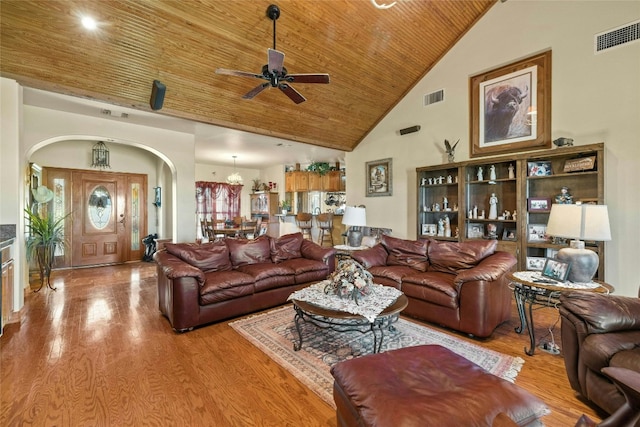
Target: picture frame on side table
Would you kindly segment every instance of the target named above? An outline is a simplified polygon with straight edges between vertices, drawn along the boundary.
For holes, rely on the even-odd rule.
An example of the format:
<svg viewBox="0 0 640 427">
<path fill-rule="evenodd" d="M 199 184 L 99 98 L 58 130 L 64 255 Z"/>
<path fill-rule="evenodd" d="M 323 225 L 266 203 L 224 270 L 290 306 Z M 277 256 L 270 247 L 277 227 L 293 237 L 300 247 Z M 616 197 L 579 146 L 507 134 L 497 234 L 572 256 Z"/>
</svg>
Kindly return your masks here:
<svg viewBox="0 0 640 427">
<path fill-rule="evenodd" d="M 366 162 L 366 169 L 365 173 L 366 177 L 366 197 L 385 196 L 392 196 L 392 159 L 388 158 L 379 160 Z"/>
<path fill-rule="evenodd" d="M 470 152 L 472 157 L 509 153 L 535 149 L 551 148 L 551 49 L 497 68 L 474 75 L 469 79 L 470 97 Z"/>
<path fill-rule="evenodd" d="M 546 242 L 550 240 L 546 234 L 546 224 L 528 224 L 528 242 Z"/>
<path fill-rule="evenodd" d="M 526 257 L 526 270 L 535 271 L 542 271 L 544 267 L 546 262 L 546 258 L 544 257 Z"/>
<path fill-rule="evenodd" d="M 558 281 L 565 282 L 569 273 L 570 267 L 569 263 L 547 258 L 542 271 L 542 276 L 544 276 Z"/>
</svg>

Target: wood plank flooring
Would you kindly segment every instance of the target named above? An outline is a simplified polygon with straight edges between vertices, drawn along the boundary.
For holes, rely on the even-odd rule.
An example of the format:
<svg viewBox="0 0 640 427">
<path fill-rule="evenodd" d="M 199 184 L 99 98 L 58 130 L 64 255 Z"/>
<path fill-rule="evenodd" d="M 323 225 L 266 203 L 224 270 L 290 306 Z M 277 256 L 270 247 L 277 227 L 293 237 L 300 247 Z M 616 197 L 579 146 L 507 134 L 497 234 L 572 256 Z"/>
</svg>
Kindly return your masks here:
<svg viewBox="0 0 640 427">
<path fill-rule="evenodd" d="M 154 263 L 131 263 L 126 265 L 58 271 L 52 274 L 57 292 L 44 289 L 38 293 L 27 291 L 25 306 L 20 313 L 16 313 L 0 339 L 0 425 L 5 426 L 160 426 L 336 426 L 334 410 L 300 383 L 293 376 L 239 335 L 224 322 L 200 328 L 186 334 L 176 334 L 158 311 Z M 543 419 L 547 426 L 573 426 L 583 412 L 599 422 L 602 415 L 576 398 L 568 383 L 562 358 L 538 351 L 532 357 L 525 355 L 523 349 L 528 343 L 528 336 L 514 333 L 518 320 L 514 306 L 512 320 L 499 327 L 490 339 L 475 342 L 497 351 L 525 359 L 525 364 L 515 383 L 542 398 L 554 412 Z M 536 332 L 540 338 L 548 333 L 547 328 L 555 324 L 554 335 L 558 341 L 560 326 L 556 309 L 543 309 L 535 312 Z"/>
</svg>

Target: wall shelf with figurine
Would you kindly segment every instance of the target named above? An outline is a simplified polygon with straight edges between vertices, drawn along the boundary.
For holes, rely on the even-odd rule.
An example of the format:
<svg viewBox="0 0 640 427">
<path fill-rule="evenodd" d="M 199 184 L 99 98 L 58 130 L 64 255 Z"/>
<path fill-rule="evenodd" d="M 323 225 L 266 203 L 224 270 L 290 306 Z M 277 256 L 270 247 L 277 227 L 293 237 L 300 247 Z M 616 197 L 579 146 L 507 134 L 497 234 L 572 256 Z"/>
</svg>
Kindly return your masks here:
<svg viewBox="0 0 640 427">
<path fill-rule="evenodd" d="M 527 270 L 528 260 L 549 257 L 569 243 L 559 240 L 551 240 L 544 234 L 552 203 L 604 203 L 604 143 L 578 146 L 570 146 L 506 156 L 485 158 L 434 166 L 416 168 L 417 178 L 417 238 L 461 241 L 479 239 L 494 239 L 498 241 L 498 249 L 510 252 L 518 257 L 518 270 Z M 600 255 L 600 267 L 596 279 L 604 280 L 604 247 L 602 243 L 587 242 L 588 246 Z"/>
</svg>

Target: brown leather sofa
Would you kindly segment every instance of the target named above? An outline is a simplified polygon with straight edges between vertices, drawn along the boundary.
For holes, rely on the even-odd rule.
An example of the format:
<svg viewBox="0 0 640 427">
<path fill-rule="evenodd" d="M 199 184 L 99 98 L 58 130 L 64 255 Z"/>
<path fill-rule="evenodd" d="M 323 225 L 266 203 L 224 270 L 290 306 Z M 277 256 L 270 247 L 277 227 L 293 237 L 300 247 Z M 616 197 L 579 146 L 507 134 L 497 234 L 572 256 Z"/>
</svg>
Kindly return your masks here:
<svg viewBox="0 0 640 427">
<path fill-rule="evenodd" d="M 182 332 L 201 325 L 284 304 L 291 293 L 311 283 L 326 279 L 335 268 L 335 249 L 324 248 L 311 241 L 303 239 L 301 233 L 294 233 L 276 238 L 262 236 L 256 239 L 225 239 L 200 245 L 191 243 L 165 244 L 165 249 L 154 254 L 157 265 L 158 294 L 160 311 L 168 318 L 174 330 Z"/>
<path fill-rule="evenodd" d="M 561 334 L 562 349 L 568 378 L 572 388 L 585 398 L 594 403 L 608 413 L 613 414 L 625 404 L 625 398 L 615 385 L 601 370 L 607 367 L 625 368 L 640 373 L 640 298 L 600 294 L 576 291 L 562 294 L 560 298 Z"/>
<path fill-rule="evenodd" d="M 496 251 L 497 240 L 483 240 L 460 242 L 429 240 L 405 240 L 383 235 L 380 243 L 369 249 L 353 252 L 351 256 L 371 272 L 376 283 L 395 287 L 403 291 L 409 302 L 403 314 L 437 324 L 478 337 L 489 337 L 497 326 L 510 318 L 512 294 L 508 286 L 507 273 L 513 270 L 517 260 L 511 253 Z"/>
</svg>

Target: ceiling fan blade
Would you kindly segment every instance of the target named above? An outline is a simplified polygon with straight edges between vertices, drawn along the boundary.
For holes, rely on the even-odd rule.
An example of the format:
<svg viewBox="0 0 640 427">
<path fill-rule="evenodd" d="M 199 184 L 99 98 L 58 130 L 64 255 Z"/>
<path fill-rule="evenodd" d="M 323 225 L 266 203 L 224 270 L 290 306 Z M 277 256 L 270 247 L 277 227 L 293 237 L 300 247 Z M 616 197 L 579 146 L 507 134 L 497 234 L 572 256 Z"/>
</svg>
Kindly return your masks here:
<svg viewBox="0 0 640 427">
<path fill-rule="evenodd" d="M 253 89 L 243 96 L 243 99 L 251 99 L 253 98 L 269 86 L 271 84 L 268 82 L 262 83 L 264 84 L 259 85 Z"/>
<path fill-rule="evenodd" d="M 277 71 L 278 73 L 282 72 L 285 54 L 274 49 L 268 48 L 268 68 L 269 72 Z"/>
<path fill-rule="evenodd" d="M 286 77 L 286 81 L 294 83 L 322 83 L 326 84 L 330 83 L 330 79 L 329 74 L 288 74 Z"/>
<path fill-rule="evenodd" d="M 296 90 L 291 86 L 285 83 L 281 83 L 278 87 L 292 100 L 297 104 L 299 104 L 307 100 L 304 96 L 303 96 Z"/>
<path fill-rule="evenodd" d="M 215 74 L 220 74 L 227 75 L 244 77 L 257 78 L 263 79 L 266 78 L 262 75 L 248 72 L 219 68 L 215 70 Z"/>
</svg>

